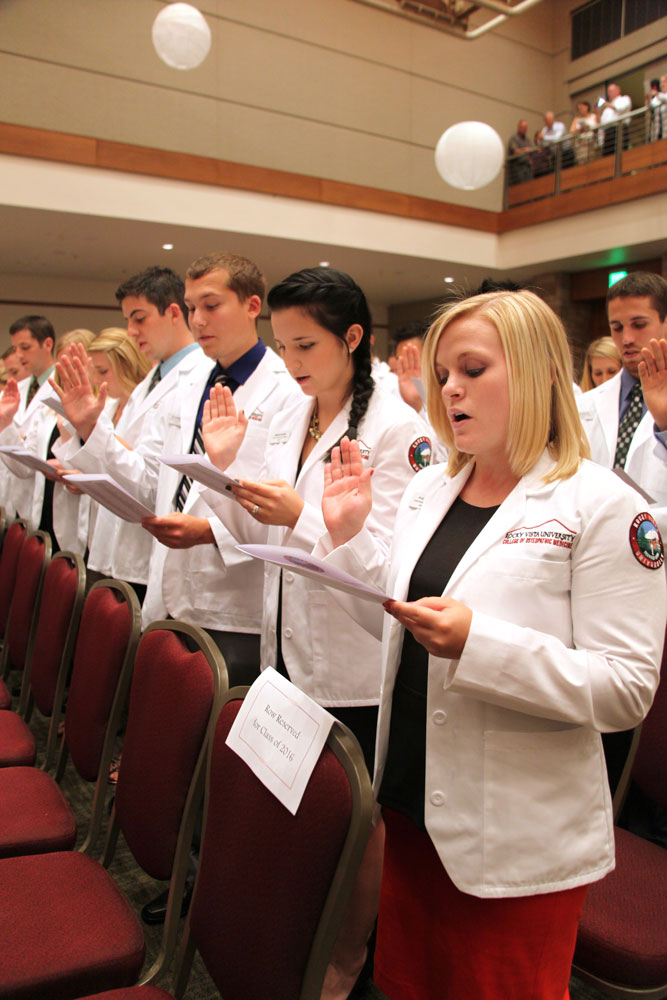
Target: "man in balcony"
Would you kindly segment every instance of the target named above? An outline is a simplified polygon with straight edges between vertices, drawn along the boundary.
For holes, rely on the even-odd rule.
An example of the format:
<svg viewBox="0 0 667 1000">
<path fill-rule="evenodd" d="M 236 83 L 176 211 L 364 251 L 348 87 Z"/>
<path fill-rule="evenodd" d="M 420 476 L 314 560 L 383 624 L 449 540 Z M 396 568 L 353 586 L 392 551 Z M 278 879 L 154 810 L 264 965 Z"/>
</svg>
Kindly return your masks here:
<svg viewBox="0 0 667 1000">
<path fill-rule="evenodd" d="M 607 85 L 607 100 L 600 108 L 600 125 L 611 127 L 600 130 L 600 141 L 603 147 L 603 155 L 614 155 L 616 148 L 616 137 L 620 127 L 624 132 L 623 143 L 623 148 L 627 148 L 627 134 L 624 126 L 610 126 L 632 110 L 632 101 L 628 95 L 622 95 L 620 87 L 614 82 Z"/>
<path fill-rule="evenodd" d="M 532 180 L 532 169 L 529 155 L 533 148 L 527 134 L 528 124 L 526 120 L 520 120 L 517 127 L 517 132 L 508 140 L 508 157 L 512 157 L 508 165 L 509 169 L 509 183 L 512 185 Z"/>
</svg>

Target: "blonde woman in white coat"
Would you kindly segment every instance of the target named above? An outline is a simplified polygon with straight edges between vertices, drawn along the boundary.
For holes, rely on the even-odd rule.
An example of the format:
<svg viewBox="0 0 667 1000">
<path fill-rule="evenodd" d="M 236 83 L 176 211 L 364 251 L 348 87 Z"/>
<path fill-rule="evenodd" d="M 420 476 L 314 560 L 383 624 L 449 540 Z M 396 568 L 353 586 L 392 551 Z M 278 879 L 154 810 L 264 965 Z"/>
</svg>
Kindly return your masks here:
<svg viewBox="0 0 667 1000">
<path fill-rule="evenodd" d="M 370 471 L 361 469 L 354 442 L 333 454 L 322 506 L 329 533 L 318 547 L 332 563 L 394 595 L 385 605 L 383 691 L 379 717 L 375 787 L 384 810 L 387 835 L 374 981 L 393 1000 L 562 1000 L 566 993 L 578 921 L 587 885 L 613 869 L 613 821 L 600 732 L 636 726 L 649 708 L 657 685 L 666 609 L 662 546 L 657 528 L 635 491 L 589 461 L 572 391 L 569 349 L 560 320 L 535 294 L 523 291 L 480 295 L 446 308 L 429 331 L 423 360 L 430 420 L 450 449 L 448 466 L 433 466 L 413 479 L 399 507 L 390 561 L 378 552 L 364 523 L 372 504 Z M 356 612 L 377 635 L 384 624 L 372 605 L 356 602 Z"/>
<path fill-rule="evenodd" d="M 364 294 L 350 276 L 329 268 L 312 268 L 293 274 L 271 290 L 267 299 L 278 351 L 304 395 L 275 416 L 270 424 L 262 481 L 246 482 L 241 461 L 231 465 L 248 423 L 242 413 L 237 415 L 230 391 L 216 386 L 204 414 L 203 433 L 208 455 L 215 464 L 244 481 L 235 491 L 239 504 L 208 491 L 201 494 L 239 542 L 268 542 L 311 550 L 324 530 L 321 509 L 324 472 L 330 451 L 345 433 L 357 439 L 364 459 L 374 466 L 378 499 L 369 526 L 378 547 L 387 553 L 394 516 L 402 493 L 418 469 L 429 463 L 431 444 L 416 413 L 399 399 L 375 387 L 371 375 L 370 314 Z M 265 564 L 261 667 L 274 666 L 349 726 L 361 742 L 368 766 L 372 769 L 380 685 L 381 645 L 337 606 L 329 591 L 318 583 Z M 364 946 L 377 909 L 382 839 L 381 827 L 375 834 L 360 878 L 364 884 L 354 898 L 362 906 L 346 920 L 347 942 L 341 942 L 322 996 L 346 997 L 363 962 Z"/>
</svg>

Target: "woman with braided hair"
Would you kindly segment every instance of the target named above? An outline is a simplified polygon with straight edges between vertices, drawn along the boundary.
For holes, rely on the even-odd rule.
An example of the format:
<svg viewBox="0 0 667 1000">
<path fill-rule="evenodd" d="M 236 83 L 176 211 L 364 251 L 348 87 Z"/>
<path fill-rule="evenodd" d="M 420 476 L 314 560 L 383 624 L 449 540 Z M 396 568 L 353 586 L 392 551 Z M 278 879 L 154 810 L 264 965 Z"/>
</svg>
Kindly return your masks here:
<svg viewBox="0 0 667 1000">
<path fill-rule="evenodd" d="M 332 269 L 320 267 L 298 271 L 271 289 L 267 298 L 277 349 L 304 394 L 271 421 L 267 437 L 264 469 L 260 482 L 246 482 L 241 462 L 233 462 L 252 414 L 236 413 L 230 390 L 216 386 L 205 409 L 202 429 L 207 455 L 215 465 L 242 481 L 234 491 L 238 504 L 209 491 L 202 494 L 228 530 L 240 542 L 283 544 L 310 553 L 325 531 L 321 508 L 325 467 L 333 447 L 345 437 L 358 440 L 363 462 L 373 467 L 375 504 L 368 523 L 378 546 L 388 552 L 395 514 L 402 494 L 416 471 L 429 464 L 431 445 L 414 410 L 374 384 L 371 375 L 371 316 L 364 293 L 349 275 Z M 377 713 L 380 694 L 381 644 L 347 615 L 325 587 L 314 580 L 265 564 L 261 667 L 273 666 L 352 729 L 360 741 L 370 773 L 373 767 Z M 383 840 L 381 826 L 372 835 L 345 924 L 321 996 L 334 1000 L 347 997 L 364 962 L 365 946 L 377 912 Z"/>
</svg>

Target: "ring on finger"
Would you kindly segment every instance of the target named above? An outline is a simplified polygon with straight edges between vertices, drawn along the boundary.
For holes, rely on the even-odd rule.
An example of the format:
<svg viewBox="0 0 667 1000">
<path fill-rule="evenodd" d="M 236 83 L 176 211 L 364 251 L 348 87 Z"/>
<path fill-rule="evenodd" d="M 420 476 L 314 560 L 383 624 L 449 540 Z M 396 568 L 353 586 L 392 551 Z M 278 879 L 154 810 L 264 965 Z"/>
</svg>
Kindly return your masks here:
<svg viewBox="0 0 667 1000">
<path fill-rule="evenodd" d="M 252 507 L 251 512 L 251 516 L 256 516 L 260 509 L 258 504 L 256 504 Z"/>
</svg>

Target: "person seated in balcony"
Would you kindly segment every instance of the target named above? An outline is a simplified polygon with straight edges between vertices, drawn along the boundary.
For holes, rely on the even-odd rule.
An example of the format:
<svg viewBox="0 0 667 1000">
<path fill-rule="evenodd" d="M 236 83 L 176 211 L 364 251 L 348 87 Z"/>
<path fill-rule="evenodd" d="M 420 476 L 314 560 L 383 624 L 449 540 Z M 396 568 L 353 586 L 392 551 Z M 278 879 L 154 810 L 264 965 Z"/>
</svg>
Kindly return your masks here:
<svg viewBox="0 0 667 1000">
<path fill-rule="evenodd" d="M 628 95 L 622 95 L 620 87 L 614 82 L 607 85 L 607 100 L 599 107 L 600 119 L 600 124 L 604 126 L 610 126 L 629 113 L 632 109 L 632 101 Z M 603 149 L 603 155 L 613 155 L 616 150 L 616 137 L 618 126 L 601 129 L 599 135 L 599 142 Z M 623 142 L 623 148 L 627 148 L 628 143 L 627 134 L 624 129 Z"/>
<path fill-rule="evenodd" d="M 528 125 L 526 120 L 519 120 L 517 127 L 517 132 L 508 140 L 508 157 L 512 158 L 509 163 L 509 185 L 522 183 L 532 179 L 531 159 L 530 154 L 533 148 L 527 135 L 527 129 Z"/>
<path fill-rule="evenodd" d="M 571 122 L 570 134 L 574 136 L 574 156 L 577 164 L 583 164 L 594 158 L 593 150 L 594 130 L 597 125 L 597 117 L 587 100 L 577 102 L 577 113 Z"/>
</svg>

